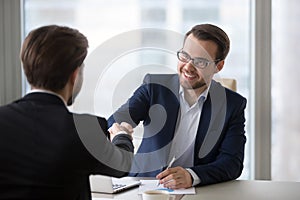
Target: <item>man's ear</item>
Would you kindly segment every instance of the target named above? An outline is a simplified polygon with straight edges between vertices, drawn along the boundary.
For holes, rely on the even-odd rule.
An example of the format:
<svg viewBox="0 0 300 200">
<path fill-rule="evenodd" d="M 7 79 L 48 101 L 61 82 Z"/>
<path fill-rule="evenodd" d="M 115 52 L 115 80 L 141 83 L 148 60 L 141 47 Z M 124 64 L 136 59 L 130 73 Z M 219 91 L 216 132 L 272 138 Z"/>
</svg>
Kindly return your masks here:
<svg viewBox="0 0 300 200">
<path fill-rule="evenodd" d="M 215 69 L 215 73 L 217 73 L 222 70 L 225 62 L 226 61 L 222 60 L 218 62 Z"/>
<path fill-rule="evenodd" d="M 70 81 L 72 85 L 74 85 L 78 74 L 79 73 L 79 69 L 81 68 L 77 67 L 72 73 L 70 77 Z"/>
</svg>

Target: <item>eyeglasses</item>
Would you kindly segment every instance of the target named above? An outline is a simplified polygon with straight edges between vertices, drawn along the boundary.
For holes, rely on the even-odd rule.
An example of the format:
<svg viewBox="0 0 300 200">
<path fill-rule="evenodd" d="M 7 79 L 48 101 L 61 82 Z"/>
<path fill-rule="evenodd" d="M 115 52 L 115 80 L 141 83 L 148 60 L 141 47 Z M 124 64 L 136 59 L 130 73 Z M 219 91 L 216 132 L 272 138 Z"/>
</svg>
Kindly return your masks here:
<svg viewBox="0 0 300 200">
<path fill-rule="evenodd" d="M 177 56 L 180 61 L 186 63 L 190 62 L 192 59 L 192 63 L 196 68 L 200 68 L 203 69 L 210 65 L 211 63 L 215 62 L 215 63 L 221 60 L 222 59 L 213 60 L 215 61 L 210 61 L 204 58 L 198 57 L 194 58 L 190 58 L 192 57 L 186 52 L 182 50 L 180 50 L 177 52 Z"/>
</svg>

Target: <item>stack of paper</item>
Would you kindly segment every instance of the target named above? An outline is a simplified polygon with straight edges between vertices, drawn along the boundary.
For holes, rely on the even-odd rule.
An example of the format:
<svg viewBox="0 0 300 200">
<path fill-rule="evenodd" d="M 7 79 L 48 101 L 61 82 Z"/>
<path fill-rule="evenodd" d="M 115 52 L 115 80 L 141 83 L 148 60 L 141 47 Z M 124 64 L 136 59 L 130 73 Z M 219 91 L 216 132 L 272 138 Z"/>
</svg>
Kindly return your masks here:
<svg viewBox="0 0 300 200">
<path fill-rule="evenodd" d="M 139 194 L 141 194 L 145 191 L 150 190 L 165 190 L 169 192 L 171 194 L 196 194 L 195 188 L 193 187 L 186 189 L 176 189 L 176 190 L 165 188 L 161 184 L 157 186 L 158 182 L 158 180 L 141 180 L 141 185 L 139 187 Z"/>
</svg>

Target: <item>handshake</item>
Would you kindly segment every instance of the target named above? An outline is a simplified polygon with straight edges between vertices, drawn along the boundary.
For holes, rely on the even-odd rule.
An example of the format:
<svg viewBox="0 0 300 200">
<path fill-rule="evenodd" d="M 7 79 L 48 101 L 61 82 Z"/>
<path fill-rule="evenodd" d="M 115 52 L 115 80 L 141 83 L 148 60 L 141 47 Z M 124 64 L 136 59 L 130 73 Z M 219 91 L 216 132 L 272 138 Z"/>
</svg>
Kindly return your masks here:
<svg viewBox="0 0 300 200">
<path fill-rule="evenodd" d="M 125 122 L 120 123 L 122 124 L 116 123 L 114 123 L 108 130 L 110 134 L 110 140 L 112 141 L 115 136 L 119 134 L 127 134 L 131 136 L 131 140 L 132 139 L 133 129 L 131 125 Z"/>
</svg>

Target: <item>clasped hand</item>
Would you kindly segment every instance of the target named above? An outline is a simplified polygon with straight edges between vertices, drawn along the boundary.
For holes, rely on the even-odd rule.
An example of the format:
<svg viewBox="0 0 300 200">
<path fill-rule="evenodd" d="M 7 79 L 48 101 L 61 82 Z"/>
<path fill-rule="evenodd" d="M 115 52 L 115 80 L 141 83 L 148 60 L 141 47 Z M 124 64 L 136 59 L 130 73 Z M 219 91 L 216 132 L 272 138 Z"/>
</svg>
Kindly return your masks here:
<svg viewBox="0 0 300 200">
<path fill-rule="evenodd" d="M 119 134 L 124 134 L 124 131 L 129 135 L 132 137 L 133 131 L 133 129 L 131 125 L 125 122 L 120 123 L 122 124 L 116 123 L 114 123 L 108 130 L 110 134 L 110 140 L 112 141 L 115 136 Z"/>
</svg>

